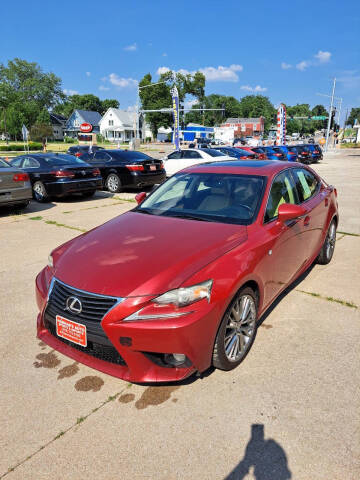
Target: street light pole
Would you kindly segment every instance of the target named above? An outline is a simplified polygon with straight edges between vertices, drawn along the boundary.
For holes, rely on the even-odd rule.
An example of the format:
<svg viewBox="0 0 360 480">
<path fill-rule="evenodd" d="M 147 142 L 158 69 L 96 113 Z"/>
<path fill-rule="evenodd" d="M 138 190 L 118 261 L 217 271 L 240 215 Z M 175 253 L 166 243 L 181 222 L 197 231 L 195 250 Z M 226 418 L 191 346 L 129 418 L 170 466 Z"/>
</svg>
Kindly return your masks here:
<svg viewBox="0 0 360 480">
<path fill-rule="evenodd" d="M 327 152 L 328 146 L 329 137 L 331 121 L 331 117 L 333 108 L 334 97 L 336 82 L 336 78 L 334 78 L 333 85 L 332 93 L 331 97 L 331 101 L 329 113 L 327 129 L 326 136 L 325 148 L 325 152 Z"/>
</svg>

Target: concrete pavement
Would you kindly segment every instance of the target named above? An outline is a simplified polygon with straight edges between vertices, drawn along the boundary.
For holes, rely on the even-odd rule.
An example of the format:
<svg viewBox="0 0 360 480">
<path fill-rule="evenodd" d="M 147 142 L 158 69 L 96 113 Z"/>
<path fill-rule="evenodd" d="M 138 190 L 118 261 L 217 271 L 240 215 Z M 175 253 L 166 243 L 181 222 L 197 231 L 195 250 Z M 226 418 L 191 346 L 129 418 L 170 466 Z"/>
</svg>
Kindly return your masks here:
<svg viewBox="0 0 360 480">
<path fill-rule="evenodd" d="M 57 245 L 133 207 L 132 194 L 120 194 L 114 197 L 104 192 L 87 201 L 67 200 L 44 206 L 33 205 L 26 215 L 0 215 L 0 321 L 3 337 L 0 347 L 0 422 L 0 478 L 15 479 L 148 479 L 254 479 L 263 471 L 272 479 L 357 479 L 360 475 L 360 359 L 358 346 L 360 338 L 359 308 L 360 254 L 359 190 L 360 164 L 351 152 L 328 155 L 315 169 L 339 190 L 340 231 L 333 261 L 327 266 L 315 266 L 304 279 L 280 299 L 264 319 L 252 350 L 243 364 L 232 372 L 210 371 L 201 379 L 194 378 L 185 383 L 163 386 L 146 386 L 132 385 L 81 365 L 53 351 L 35 338 L 36 307 L 34 297 L 34 277 L 46 262 L 48 253 Z"/>
</svg>

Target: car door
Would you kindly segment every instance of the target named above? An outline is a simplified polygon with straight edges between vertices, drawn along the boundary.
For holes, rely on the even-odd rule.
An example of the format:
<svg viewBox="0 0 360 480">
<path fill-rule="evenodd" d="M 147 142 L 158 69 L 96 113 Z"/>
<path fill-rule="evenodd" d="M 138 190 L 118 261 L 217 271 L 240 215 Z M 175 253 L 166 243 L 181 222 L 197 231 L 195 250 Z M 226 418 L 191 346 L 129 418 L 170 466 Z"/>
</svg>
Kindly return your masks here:
<svg viewBox="0 0 360 480">
<path fill-rule="evenodd" d="M 323 240 L 323 232 L 327 219 L 329 201 L 327 197 L 327 189 L 321 189 L 321 181 L 311 172 L 305 168 L 300 167 L 292 169 L 292 172 L 298 195 L 300 204 L 308 210 L 302 222 L 303 224 L 302 240 L 306 246 L 307 250 L 307 259 L 311 259 L 320 248 Z"/>
<path fill-rule="evenodd" d="M 278 174 L 273 180 L 268 196 L 263 223 L 264 240 L 266 245 L 267 253 L 262 262 L 261 269 L 265 276 L 264 289 L 264 300 L 265 304 L 269 304 L 279 293 L 284 287 L 290 283 L 305 262 L 305 249 L 301 242 L 301 235 L 302 231 L 301 218 L 282 223 L 278 222 L 278 209 L 281 204 L 285 203 L 296 204 L 299 202 L 294 181 L 289 170 L 285 170 Z"/>
<path fill-rule="evenodd" d="M 110 162 L 112 159 L 111 155 L 109 154 L 104 150 L 99 150 L 92 154 L 88 154 L 89 156 L 90 157 L 83 161 L 85 161 L 95 168 L 99 168 L 101 175 L 104 183 L 109 173 Z"/>
</svg>

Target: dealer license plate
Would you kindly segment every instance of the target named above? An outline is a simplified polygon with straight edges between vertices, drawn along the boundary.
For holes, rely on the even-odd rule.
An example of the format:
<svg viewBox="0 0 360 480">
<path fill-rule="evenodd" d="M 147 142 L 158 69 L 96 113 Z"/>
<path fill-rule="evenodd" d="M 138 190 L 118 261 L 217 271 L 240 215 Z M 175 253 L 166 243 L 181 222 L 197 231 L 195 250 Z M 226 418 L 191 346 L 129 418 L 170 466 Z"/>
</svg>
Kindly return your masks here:
<svg viewBox="0 0 360 480">
<path fill-rule="evenodd" d="M 156 165 L 150 165 L 150 170 L 155 171 L 156 169 Z"/>
<path fill-rule="evenodd" d="M 81 346 L 86 347 L 87 343 L 86 326 L 70 320 L 63 317 L 57 314 L 56 319 L 56 331 L 58 336 L 70 341 Z"/>
</svg>

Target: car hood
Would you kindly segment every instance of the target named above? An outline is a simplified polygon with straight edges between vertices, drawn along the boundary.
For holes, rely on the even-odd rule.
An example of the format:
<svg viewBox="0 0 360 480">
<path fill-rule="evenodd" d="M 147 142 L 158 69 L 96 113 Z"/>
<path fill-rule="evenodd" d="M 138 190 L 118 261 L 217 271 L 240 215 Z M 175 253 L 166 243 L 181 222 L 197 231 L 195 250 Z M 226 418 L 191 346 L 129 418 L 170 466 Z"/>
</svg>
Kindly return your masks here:
<svg viewBox="0 0 360 480">
<path fill-rule="evenodd" d="M 90 292 L 121 297 L 160 294 L 179 286 L 188 278 L 206 265 L 247 239 L 247 230 L 246 226 L 183 219 L 142 214 L 137 212 L 128 212 L 68 242 L 53 252 L 56 278 L 71 286 Z"/>
</svg>

